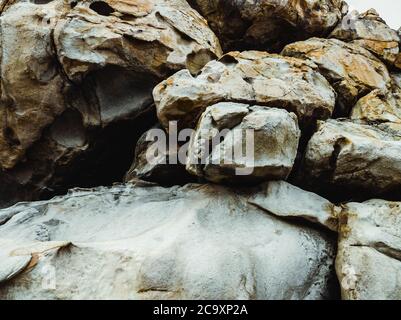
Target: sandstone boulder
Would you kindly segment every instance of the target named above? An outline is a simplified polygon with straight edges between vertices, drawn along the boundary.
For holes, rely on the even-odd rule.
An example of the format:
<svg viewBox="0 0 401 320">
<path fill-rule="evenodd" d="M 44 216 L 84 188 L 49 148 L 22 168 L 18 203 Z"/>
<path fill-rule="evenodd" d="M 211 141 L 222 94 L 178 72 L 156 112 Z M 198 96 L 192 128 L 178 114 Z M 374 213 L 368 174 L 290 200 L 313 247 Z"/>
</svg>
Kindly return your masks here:
<svg viewBox="0 0 401 320">
<path fill-rule="evenodd" d="M 211 27 L 219 37 L 224 47 L 227 51 L 235 49 L 257 49 L 269 51 L 281 49 L 284 45 L 296 40 L 303 40 L 313 36 L 323 36 L 329 33 L 341 20 L 343 15 L 348 11 L 348 7 L 344 1 L 336 0 L 283 1 L 267 0 L 258 1 L 254 0 L 242 1 L 210 0 L 189 0 L 188 2 L 206 17 Z"/>
<path fill-rule="evenodd" d="M 312 61 L 318 65 L 320 71 L 332 85 L 337 93 L 337 108 L 335 115 L 348 116 L 351 109 L 356 103 L 361 98 L 375 89 L 385 89 L 391 81 L 389 73 L 386 67 L 383 63 L 367 50 L 357 45 L 350 43 L 346 43 L 336 39 L 325 39 L 313 38 L 306 41 L 294 43 L 285 47 L 282 53 L 283 55 L 306 59 Z"/>
<path fill-rule="evenodd" d="M 0 243 L 0 299 L 6 299 L 309 299 L 336 298 L 331 282 L 334 244 L 331 238 L 323 232 L 304 225 L 287 223 L 277 219 L 247 202 L 249 194 L 213 185 L 191 185 L 169 188 L 121 185 L 110 188 L 100 188 L 92 190 L 77 190 L 66 196 L 43 202 L 20 204 L 0 211 L 0 217 L 7 217 L 0 227 L 1 238 Z"/>
<path fill-rule="evenodd" d="M 378 200 L 370 200 L 363 203 L 349 203 L 344 206 L 339 218 L 340 224 L 339 228 L 340 234 L 339 245 L 336 263 L 336 269 L 340 282 L 343 299 L 358 300 L 401 300 L 401 240 L 401 203 Z"/>
<path fill-rule="evenodd" d="M 201 117 L 194 133 L 191 138 L 188 152 L 187 165 L 187 170 L 192 174 L 199 176 L 216 183 L 227 182 L 254 182 L 268 180 L 285 180 L 290 175 L 297 154 L 300 132 L 296 115 L 280 109 L 234 103 L 220 103 L 215 105 L 208 107 Z"/>
<path fill-rule="evenodd" d="M 193 76 L 188 70 L 182 70 L 161 83 L 155 88 L 153 93 L 159 120 L 166 129 L 170 121 L 178 121 L 180 127 L 193 127 L 199 116 L 207 107 L 220 102 L 238 102 L 279 108 L 283 108 L 297 115 L 301 123 L 307 124 L 316 119 L 327 119 L 333 112 L 335 101 L 335 93 L 327 81 L 317 70 L 315 65 L 300 59 L 291 58 L 255 51 L 233 52 L 225 55 L 219 60 L 209 62 L 197 76 Z"/>
<path fill-rule="evenodd" d="M 353 119 L 361 120 L 369 122 L 390 122 L 401 123 L 401 85 L 397 84 L 397 79 L 394 77 L 390 88 L 382 89 L 377 89 L 360 99 L 352 109 L 350 117 Z"/>
<path fill-rule="evenodd" d="M 139 139 L 136 146 L 134 161 L 131 167 L 128 171 L 125 177 L 125 182 L 134 181 L 138 179 L 151 182 L 155 182 L 161 185 L 167 186 L 180 185 L 192 182 L 196 179 L 187 172 L 185 168 L 186 155 L 180 145 L 170 143 L 169 135 L 158 125 L 153 128 L 145 132 Z"/>
<path fill-rule="evenodd" d="M 370 196 L 383 194 L 387 192 L 399 190 L 401 183 L 401 125 L 396 123 L 368 124 L 343 119 L 345 120 L 330 120 L 319 123 L 317 131 L 312 137 L 307 146 L 305 154 L 304 164 L 300 171 L 304 182 L 313 184 L 316 190 L 322 190 L 327 187 L 334 187 L 330 190 L 332 195 L 346 194 L 351 198 L 358 195 L 365 199 Z"/>
<path fill-rule="evenodd" d="M 21 200 L 36 199 L 45 193 L 54 193 L 54 189 L 64 191 L 70 186 L 103 184 L 112 182 L 122 176 L 131 160 L 125 155 L 131 153 L 137 136 L 153 124 L 146 115 L 153 112 L 152 90 L 155 84 L 184 67 L 195 73 L 208 61 L 221 55 L 221 50 L 217 39 L 203 18 L 183 0 L 164 1 L 144 0 L 67 1 L 55 0 L 48 2 L 36 2 L 18 1 L 6 5 L 0 18 L 2 51 L 1 56 L 0 143 L 0 207 Z M 86 167 L 96 167 L 96 162 L 99 166 L 94 171 L 102 171 L 104 166 L 120 168 L 101 181 L 90 174 L 84 177 L 78 170 L 86 171 Z"/>
<path fill-rule="evenodd" d="M 400 52 L 399 47 L 400 39 L 396 31 L 391 29 L 373 8 L 361 14 L 354 15 L 351 22 L 347 23 L 345 20 L 350 18 L 349 16 L 345 16 L 343 22 L 339 24 L 330 36 L 337 39 L 356 44 L 370 51 L 390 66 L 394 65 Z"/>
</svg>

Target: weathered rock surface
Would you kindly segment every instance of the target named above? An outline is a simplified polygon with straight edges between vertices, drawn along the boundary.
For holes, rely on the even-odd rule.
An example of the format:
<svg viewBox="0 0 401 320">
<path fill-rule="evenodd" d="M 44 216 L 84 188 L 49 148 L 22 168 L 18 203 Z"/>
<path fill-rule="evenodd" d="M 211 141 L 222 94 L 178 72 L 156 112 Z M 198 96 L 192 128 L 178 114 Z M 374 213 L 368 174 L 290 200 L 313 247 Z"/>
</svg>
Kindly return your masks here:
<svg viewBox="0 0 401 320">
<path fill-rule="evenodd" d="M 350 197 L 356 194 L 360 193 L 365 197 L 382 194 L 386 192 L 398 190 L 401 184 L 401 125 L 396 123 L 386 123 L 369 125 L 346 119 L 342 120 L 330 120 L 319 123 L 318 129 L 309 142 L 305 154 L 304 166 L 301 170 L 305 181 L 314 184 L 316 190 L 320 187 L 334 186 L 339 187 L 332 194 L 347 192 Z"/>
<path fill-rule="evenodd" d="M 300 132 L 296 115 L 280 109 L 234 103 L 220 103 L 207 108 L 201 117 L 194 133 L 191 138 L 188 151 L 187 170 L 192 174 L 203 177 L 207 180 L 218 183 L 225 182 L 243 182 L 275 180 L 286 180 L 291 171 L 297 154 Z"/>
<path fill-rule="evenodd" d="M 335 299 L 401 299 L 401 154 L 401 72 L 401 29 L 397 32 L 388 27 L 375 10 L 349 14 L 346 2 L 339 0 L 0 0 L 0 209 L 0 230 L 0 299 Z M 61 196 L 40 202 L 18 202 Z"/>
<path fill-rule="evenodd" d="M 151 182 L 156 182 L 164 186 L 182 185 L 191 182 L 195 182 L 196 179 L 187 172 L 185 168 L 186 154 L 180 154 L 181 146 L 176 143 L 174 144 L 170 143 L 169 135 L 160 126 L 156 126 L 146 132 L 141 136 L 136 145 L 134 161 L 131 167 L 125 177 L 125 182 L 133 181 L 138 179 Z"/>
<path fill-rule="evenodd" d="M 366 12 L 353 16 L 349 25 L 345 20 L 337 26 L 330 36 L 337 39 L 356 44 L 370 51 L 390 66 L 394 65 L 400 52 L 399 47 L 400 39 L 396 31 L 390 28 L 374 9 L 371 9 Z M 345 15 L 344 20 L 351 18 Z"/>
<path fill-rule="evenodd" d="M 303 190 L 284 181 L 271 181 L 260 186 L 262 190 L 249 198 L 248 202 L 255 205 L 259 208 L 280 217 L 293 218 L 303 218 L 312 222 L 321 224 L 333 231 L 337 231 L 338 223 L 338 215 L 341 209 L 330 202 L 316 194 L 309 192 Z"/>
<path fill-rule="evenodd" d="M 267 106 L 285 109 L 296 114 L 301 122 L 311 123 L 315 119 L 326 119 L 331 115 L 335 104 L 335 93 L 327 81 L 317 70 L 315 65 L 300 59 L 291 58 L 255 51 L 233 52 L 225 55 L 219 60 L 209 62 L 198 76 L 194 76 L 187 70 L 182 70 L 158 85 L 153 93 L 159 120 L 162 125 L 167 129 L 169 121 L 178 121 L 181 127 L 191 126 L 193 127 L 199 116 L 207 107 L 219 102 L 236 102 Z"/>
<path fill-rule="evenodd" d="M 0 189 L 0 205 L 16 202 L 9 197 L 18 189 L 19 200 L 36 198 L 46 190 L 63 189 L 71 185 L 66 181 L 66 172 L 77 177 L 77 162 L 81 167 L 89 162 L 84 159 L 92 158 L 96 150 L 95 158 L 100 159 L 99 153 L 118 161 L 120 154 L 131 153 L 137 132 L 145 131 L 143 115 L 153 111 L 152 91 L 154 86 L 164 78 L 183 68 L 196 72 L 208 61 L 219 56 L 221 51 L 218 41 L 204 19 L 183 0 L 163 1 L 143 0 L 71 1 L 56 0 L 46 3 L 17 2 L 6 6 L 0 18 L 2 51 L 1 58 L 0 145 Z M 119 142 L 115 142 L 108 155 L 110 141 L 117 137 Z M 78 184 L 91 185 L 90 179 L 85 179 Z M 100 164 L 113 167 L 113 162 Z M 126 165 L 119 162 L 117 167 Z"/>
<path fill-rule="evenodd" d="M 401 85 L 397 84 L 397 79 L 394 77 L 390 88 L 384 89 L 378 89 L 373 91 L 359 100 L 353 108 L 350 116 L 351 118 L 370 122 L 390 122 L 401 123 Z"/>
<path fill-rule="evenodd" d="M 66 196 L 43 202 L 17 205 L 8 209 L 0 210 L 0 218 L 7 217 L 0 227 L 0 250 L 2 258 L 0 265 L 0 299 L 129 299 L 317 299 L 333 297 L 330 282 L 332 274 L 333 246 L 332 240 L 322 232 L 300 224 L 290 224 L 279 220 L 247 202 L 249 194 L 211 185 L 188 185 L 182 188 L 138 187 L 124 185 L 108 188 L 76 191 Z"/>
<path fill-rule="evenodd" d="M 401 274 L 401 202 L 389 202 L 381 200 L 371 200 L 363 203 L 349 203 L 344 205 L 340 217 L 340 236 L 336 267 L 341 286 L 342 298 L 354 300 L 401 300 L 400 280 Z"/>
<path fill-rule="evenodd" d="M 392 79 L 394 84 L 398 86 L 400 89 L 401 87 L 401 73 L 396 73 L 392 74 Z"/>
<path fill-rule="evenodd" d="M 367 50 L 357 45 L 350 43 L 346 43 L 336 39 L 325 39 L 313 38 L 306 41 L 293 43 L 285 47 L 282 53 L 283 55 L 307 59 L 312 61 L 318 65 L 320 71 L 332 85 L 337 93 L 337 115 L 348 116 L 351 109 L 356 103 L 361 98 L 375 89 L 385 89 L 391 81 L 389 73 L 386 67 L 383 63 Z"/>
<path fill-rule="evenodd" d="M 269 0 L 255 1 L 257 0 L 243 1 L 209 0 L 189 0 L 188 2 L 206 17 L 211 27 L 216 33 L 227 51 L 235 49 L 257 49 L 269 51 L 281 49 L 284 45 L 297 40 L 303 40 L 313 36 L 323 36 L 329 33 L 341 20 L 348 10 L 348 7 L 344 1 L 338 0 L 281 1 Z"/>
</svg>

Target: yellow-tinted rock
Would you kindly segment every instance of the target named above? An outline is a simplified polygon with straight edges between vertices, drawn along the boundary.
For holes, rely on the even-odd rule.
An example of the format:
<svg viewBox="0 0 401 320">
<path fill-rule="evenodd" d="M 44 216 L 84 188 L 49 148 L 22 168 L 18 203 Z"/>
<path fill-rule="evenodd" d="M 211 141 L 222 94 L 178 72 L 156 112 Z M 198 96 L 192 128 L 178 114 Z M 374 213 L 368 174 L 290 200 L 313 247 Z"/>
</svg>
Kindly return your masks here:
<svg viewBox="0 0 401 320">
<path fill-rule="evenodd" d="M 370 51 L 380 58 L 384 62 L 391 66 L 395 65 L 395 62 L 399 53 L 399 45 L 400 39 L 396 31 L 390 28 L 374 9 L 371 9 L 366 12 L 361 14 L 355 14 L 351 16 L 345 16 L 343 22 L 339 24 L 330 36 L 341 40 L 354 43 Z M 346 23 L 347 18 L 352 20 Z"/>
<path fill-rule="evenodd" d="M 294 43 L 285 47 L 282 53 L 283 55 L 307 59 L 317 64 L 320 71 L 332 85 L 338 94 L 337 97 L 338 107 L 337 114 L 347 117 L 351 109 L 361 97 L 376 89 L 385 89 L 391 84 L 391 79 L 388 71 L 385 65 L 367 50 L 354 44 L 350 44 L 336 39 L 325 39 L 313 38 L 306 41 Z"/>
<path fill-rule="evenodd" d="M 241 53 L 233 52 L 223 56 L 220 60 L 212 61 L 206 65 L 200 74 L 194 76 L 187 70 L 180 71 L 165 81 L 159 84 L 154 90 L 154 98 L 159 120 L 166 129 L 170 121 L 178 121 L 181 127 L 194 126 L 199 115 L 209 106 L 219 102 L 240 102 L 286 109 L 296 114 L 303 125 L 311 123 L 316 119 L 326 119 L 331 116 L 335 102 L 335 93 L 327 81 L 318 71 L 316 65 L 300 59 L 285 57 L 257 51 L 246 51 Z"/>
</svg>

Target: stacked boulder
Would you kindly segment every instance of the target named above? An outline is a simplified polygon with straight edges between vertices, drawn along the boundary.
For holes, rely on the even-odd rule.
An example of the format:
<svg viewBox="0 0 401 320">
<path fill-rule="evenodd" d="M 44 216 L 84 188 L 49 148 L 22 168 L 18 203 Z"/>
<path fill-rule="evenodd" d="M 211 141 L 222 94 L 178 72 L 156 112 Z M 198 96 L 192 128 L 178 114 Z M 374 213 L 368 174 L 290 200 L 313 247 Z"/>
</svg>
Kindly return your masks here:
<svg viewBox="0 0 401 320">
<path fill-rule="evenodd" d="M 22 203 L 0 210 L 0 299 L 89 299 L 338 299 L 401 299 L 401 201 L 401 124 L 401 67 L 400 38 L 373 9 L 362 14 L 349 12 L 345 1 L 283 1 L 121 0 L 2 1 L 1 11 L 0 206 L 4 208 L 22 200 L 46 200 Z M 74 189 L 66 195 L 48 199 L 73 187 L 93 187 L 89 189 Z"/>
</svg>

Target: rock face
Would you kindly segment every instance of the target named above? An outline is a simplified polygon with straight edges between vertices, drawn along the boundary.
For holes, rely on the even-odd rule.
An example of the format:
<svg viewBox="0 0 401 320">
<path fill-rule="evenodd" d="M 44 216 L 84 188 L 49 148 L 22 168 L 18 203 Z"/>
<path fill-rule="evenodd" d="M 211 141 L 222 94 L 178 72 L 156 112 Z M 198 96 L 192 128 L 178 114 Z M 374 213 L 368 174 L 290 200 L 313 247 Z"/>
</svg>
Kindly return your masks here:
<svg viewBox="0 0 401 320">
<path fill-rule="evenodd" d="M 359 99 L 376 89 L 385 89 L 389 84 L 391 80 L 389 73 L 385 65 L 372 54 L 368 51 L 357 45 L 340 41 L 336 39 L 323 39 L 313 38 L 306 41 L 294 43 L 285 47 L 282 53 L 283 55 L 307 59 L 314 62 L 319 66 L 319 70 L 333 86 L 337 93 L 337 115 L 348 116 L 351 109 Z"/>
<path fill-rule="evenodd" d="M 0 299 L 335 299 L 401 299 L 401 188 L 401 30 L 393 31 L 373 9 L 361 14 L 348 11 L 348 6 L 341 0 L 0 0 L 0 209 L 0 242 Z"/>
<path fill-rule="evenodd" d="M 164 189 L 159 187 L 122 186 L 76 191 L 69 195 L 44 202 L 21 204 L 0 211 L 0 219 L 6 220 L 0 227 L 0 262 L 0 299 L 115 299 L 313 299 L 332 298 L 331 283 L 334 242 L 323 232 L 314 230 L 310 227 L 282 222 L 247 202 L 249 194 L 211 185 L 188 185 L 183 188 Z"/>
<path fill-rule="evenodd" d="M 194 76 L 187 70 L 182 70 L 158 85 L 153 93 L 159 120 L 162 125 L 167 129 L 169 121 L 178 121 L 180 127 L 193 126 L 199 116 L 207 107 L 219 102 L 237 102 L 281 108 L 295 113 L 299 118 L 301 123 L 311 122 L 315 119 L 325 119 L 329 117 L 334 109 L 335 99 L 335 93 L 327 81 L 317 70 L 316 66 L 303 60 L 284 57 L 256 51 L 234 52 L 224 55 L 220 60 L 209 62 L 198 76 Z"/>
<path fill-rule="evenodd" d="M 401 123 L 401 86 L 400 86 L 393 82 L 392 86 L 387 89 L 378 89 L 373 91 L 359 100 L 353 108 L 350 116 L 351 118 L 370 122 L 388 122 Z"/>
<path fill-rule="evenodd" d="M 386 192 L 398 190 L 401 182 L 401 125 L 396 123 L 386 123 L 369 125 L 343 119 L 345 120 L 330 120 L 319 123 L 318 129 L 309 142 L 305 154 L 305 161 L 302 171 L 305 181 L 309 180 L 324 186 L 330 185 L 340 187 L 336 192 L 345 191 L 350 195 L 366 192 L 365 196 L 374 194 L 379 195 Z"/>
<path fill-rule="evenodd" d="M 201 12 L 208 21 L 211 27 L 219 37 L 223 46 L 226 50 L 241 49 L 259 49 L 269 51 L 280 50 L 284 45 L 297 40 L 303 40 L 313 36 L 322 36 L 328 34 L 340 21 L 349 8 L 344 1 L 338 0 L 287 1 L 264 0 L 258 1 L 254 0 L 246 1 L 206 0 L 189 0 L 188 2 Z"/>
<path fill-rule="evenodd" d="M 381 300 L 401 300 L 400 282 L 401 270 L 401 244 L 400 240 L 401 232 L 401 202 L 389 202 L 381 200 L 371 200 L 363 203 L 350 203 L 344 206 L 340 216 L 340 235 L 338 253 L 336 261 L 336 267 L 341 286 L 342 295 L 343 299 L 360 300 L 376 299 Z"/>
<path fill-rule="evenodd" d="M 125 177 L 125 181 L 134 181 L 138 179 L 151 182 L 156 182 L 165 186 L 169 186 L 183 184 L 190 182 L 195 182 L 196 179 L 189 174 L 185 169 L 185 163 L 180 162 L 180 145 L 171 145 L 167 134 L 160 126 L 156 126 L 143 134 L 138 141 L 136 147 L 134 161 L 131 167 Z"/>
<path fill-rule="evenodd" d="M 296 115 L 280 109 L 234 103 L 220 103 L 207 108 L 201 117 L 190 142 L 187 161 L 187 170 L 191 173 L 213 182 L 242 182 L 276 180 L 287 179 L 292 169 L 297 153 L 300 132 Z"/>
<path fill-rule="evenodd" d="M 399 57 L 400 51 L 399 46 L 400 38 L 396 31 L 390 28 L 374 9 L 367 10 L 367 12 L 353 16 L 351 21 L 352 25 L 348 24 L 345 20 L 350 18 L 349 16 L 345 16 L 343 22 L 337 26 L 330 36 L 347 42 L 351 42 L 360 46 L 370 51 L 392 67 Z"/>
<path fill-rule="evenodd" d="M 341 210 L 332 203 L 316 194 L 305 191 L 284 181 L 272 181 L 261 186 L 261 191 L 253 195 L 249 198 L 248 202 L 255 205 L 271 214 L 281 217 L 292 218 L 303 218 L 313 222 L 318 223 L 328 228 L 333 231 L 337 231 L 338 225 L 338 215 Z"/>
<path fill-rule="evenodd" d="M 135 134 L 144 132 L 144 115 L 152 111 L 152 89 L 158 82 L 184 67 L 195 73 L 208 61 L 221 55 L 221 50 L 217 39 L 202 17 L 183 0 L 164 1 L 142 0 L 85 1 L 73 2 L 56 0 L 46 3 L 17 2 L 6 7 L 0 17 L 2 52 L 1 57 L 0 144 L 0 183 L 8 201 L 1 194 L 0 205 L 19 200 L 37 198 L 42 193 L 74 185 L 90 185 L 90 177 L 73 183 L 66 181 L 77 175 L 77 166 L 82 167 L 96 153 L 95 158 L 99 158 L 99 153 L 107 157 L 130 153 L 135 142 Z M 109 155 L 106 144 L 117 137 L 120 141 L 120 147 L 115 143 Z M 8 190 L 18 190 L 20 196 L 11 201 Z M 122 166 L 126 163 L 101 161 L 101 165 Z M 114 173 L 112 180 L 121 174 Z"/>
</svg>

